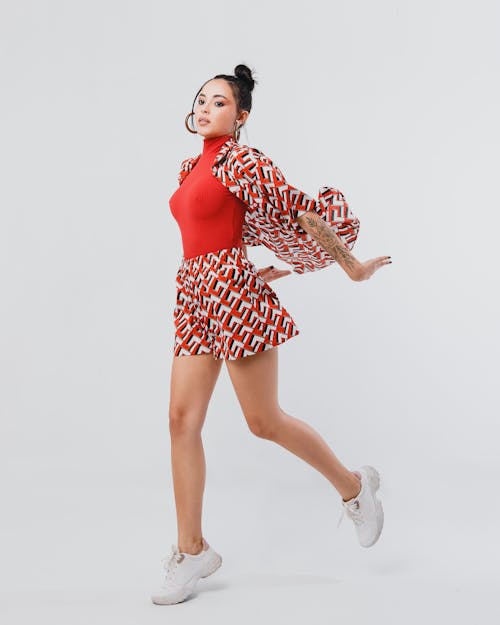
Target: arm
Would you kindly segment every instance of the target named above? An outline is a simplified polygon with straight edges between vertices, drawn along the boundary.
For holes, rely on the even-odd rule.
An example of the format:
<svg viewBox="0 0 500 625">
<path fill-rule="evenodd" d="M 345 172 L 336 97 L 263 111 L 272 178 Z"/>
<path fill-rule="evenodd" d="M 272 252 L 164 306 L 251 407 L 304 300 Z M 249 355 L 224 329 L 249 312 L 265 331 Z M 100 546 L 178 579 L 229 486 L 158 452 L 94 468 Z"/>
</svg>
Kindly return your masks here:
<svg viewBox="0 0 500 625">
<path fill-rule="evenodd" d="M 301 230 L 309 235 L 328 255 L 341 265 L 351 279 L 355 281 L 366 280 L 380 267 L 391 262 L 391 256 L 380 256 L 361 263 L 349 251 L 356 239 L 359 228 L 359 220 L 350 211 L 343 195 L 337 188 L 322 186 L 317 200 L 289 184 L 281 171 L 268 156 L 253 147 L 248 149 L 241 161 L 245 164 L 237 173 L 246 183 L 243 187 L 245 197 L 252 198 L 252 205 L 270 214 L 268 221 L 272 230 L 277 227 L 276 222 L 280 220 L 285 231 L 292 221 L 299 225 Z M 267 238 L 267 244 L 278 256 L 287 262 L 293 261 L 293 254 L 280 254 L 279 246 L 273 246 Z M 294 249 L 300 248 L 300 241 Z M 308 270 L 315 270 L 310 265 Z"/>
<path fill-rule="evenodd" d="M 341 240 L 328 225 L 326 221 L 318 214 L 312 211 L 309 211 L 298 216 L 296 222 L 326 250 L 343 268 L 352 280 L 359 281 L 362 268 L 362 264 L 344 245 Z"/>
<path fill-rule="evenodd" d="M 306 232 L 316 240 L 343 268 L 352 280 L 357 281 L 362 281 L 370 278 L 373 273 L 384 265 L 392 263 L 391 256 L 381 256 L 362 262 L 356 259 L 345 246 L 342 241 L 329 226 L 327 222 L 317 213 L 310 211 L 298 216 L 296 220 Z"/>
</svg>

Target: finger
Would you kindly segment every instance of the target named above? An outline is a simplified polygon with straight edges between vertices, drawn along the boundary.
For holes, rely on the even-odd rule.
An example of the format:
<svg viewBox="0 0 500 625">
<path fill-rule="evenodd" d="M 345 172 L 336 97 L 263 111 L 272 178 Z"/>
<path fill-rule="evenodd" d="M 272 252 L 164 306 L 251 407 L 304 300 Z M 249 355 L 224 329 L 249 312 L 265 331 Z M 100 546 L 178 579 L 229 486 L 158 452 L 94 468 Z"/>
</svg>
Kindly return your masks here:
<svg viewBox="0 0 500 625">
<path fill-rule="evenodd" d="M 290 271 L 278 270 L 271 272 L 268 273 L 270 274 L 266 277 L 266 281 L 270 282 L 282 278 L 291 273 Z"/>
</svg>

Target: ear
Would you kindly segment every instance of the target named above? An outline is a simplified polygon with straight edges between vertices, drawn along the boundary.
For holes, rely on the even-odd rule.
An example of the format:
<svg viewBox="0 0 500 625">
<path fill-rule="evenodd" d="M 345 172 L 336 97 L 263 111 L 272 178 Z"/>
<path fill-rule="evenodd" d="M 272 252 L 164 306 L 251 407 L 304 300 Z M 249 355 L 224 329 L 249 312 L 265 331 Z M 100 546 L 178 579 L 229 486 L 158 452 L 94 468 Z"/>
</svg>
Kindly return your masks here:
<svg viewBox="0 0 500 625">
<path fill-rule="evenodd" d="M 249 115 L 249 112 L 247 111 L 243 111 L 240 116 L 238 121 L 240 122 L 240 125 L 243 125 L 246 121 Z"/>
</svg>

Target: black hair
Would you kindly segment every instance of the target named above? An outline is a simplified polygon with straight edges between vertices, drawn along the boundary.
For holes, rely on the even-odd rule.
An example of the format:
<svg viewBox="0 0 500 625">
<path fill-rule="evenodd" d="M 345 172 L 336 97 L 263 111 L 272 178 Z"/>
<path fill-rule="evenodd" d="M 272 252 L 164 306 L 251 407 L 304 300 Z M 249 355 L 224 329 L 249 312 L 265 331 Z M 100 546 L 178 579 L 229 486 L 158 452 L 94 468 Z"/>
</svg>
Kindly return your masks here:
<svg viewBox="0 0 500 625">
<path fill-rule="evenodd" d="M 252 107 L 252 90 L 257 82 L 252 74 L 252 70 L 247 66 L 243 64 L 238 64 L 234 70 L 234 75 L 218 74 L 209 80 L 222 78 L 229 82 L 237 104 L 238 113 L 244 110 L 250 112 Z M 194 111 L 194 106 L 198 95 L 206 83 L 206 81 L 196 94 L 193 102 L 192 111 Z"/>
</svg>

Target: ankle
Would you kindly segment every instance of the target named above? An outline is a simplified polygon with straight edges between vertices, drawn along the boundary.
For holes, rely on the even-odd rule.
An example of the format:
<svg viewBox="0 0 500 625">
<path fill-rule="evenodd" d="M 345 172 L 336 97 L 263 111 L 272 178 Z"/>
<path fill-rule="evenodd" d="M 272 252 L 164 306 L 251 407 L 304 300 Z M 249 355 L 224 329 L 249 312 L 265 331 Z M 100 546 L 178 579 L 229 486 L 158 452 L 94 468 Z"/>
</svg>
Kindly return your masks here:
<svg viewBox="0 0 500 625">
<path fill-rule="evenodd" d="M 361 491 L 361 479 L 357 472 L 351 472 L 353 476 L 353 484 L 351 489 L 346 493 L 342 493 L 342 499 L 344 502 L 357 497 Z"/>
<path fill-rule="evenodd" d="M 196 539 L 184 541 L 179 541 L 178 546 L 179 552 L 183 553 L 187 553 L 191 555 L 196 555 L 202 552 L 203 546 L 203 538 L 198 538 L 200 539 Z"/>
</svg>

